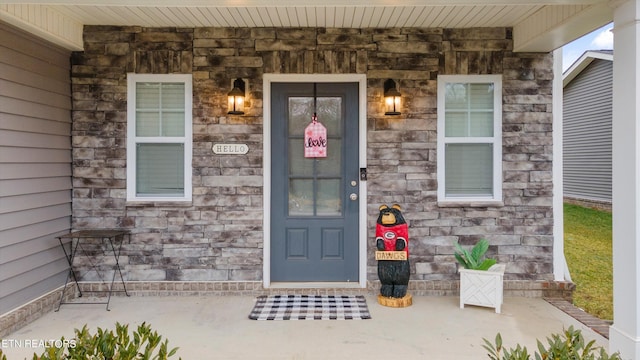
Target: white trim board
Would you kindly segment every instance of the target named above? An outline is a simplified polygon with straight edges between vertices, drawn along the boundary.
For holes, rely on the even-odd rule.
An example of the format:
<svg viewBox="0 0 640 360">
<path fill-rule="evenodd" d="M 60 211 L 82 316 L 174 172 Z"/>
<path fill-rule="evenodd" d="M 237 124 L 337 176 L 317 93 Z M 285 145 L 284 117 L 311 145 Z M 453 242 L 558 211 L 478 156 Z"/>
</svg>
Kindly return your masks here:
<svg viewBox="0 0 640 360">
<path fill-rule="evenodd" d="M 329 83 L 342 82 L 359 82 L 359 168 L 366 168 L 366 153 L 367 147 L 366 128 L 366 75 L 362 74 L 264 74 L 263 79 L 263 203 L 263 235 L 264 239 L 263 248 L 263 284 L 264 288 L 272 287 L 270 275 L 270 239 L 271 230 L 270 226 L 271 184 L 271 84 L 282 82 L 315 82 L 320 83 L 325 82 Z M 366 288 L 366 267 L 367 215 L 367 181 L 360 181 L 359 192 L 359 284 L 360 288 Z M 311 288 L 315 288 L 315 282 L 305 283 Z"/>
</svg>

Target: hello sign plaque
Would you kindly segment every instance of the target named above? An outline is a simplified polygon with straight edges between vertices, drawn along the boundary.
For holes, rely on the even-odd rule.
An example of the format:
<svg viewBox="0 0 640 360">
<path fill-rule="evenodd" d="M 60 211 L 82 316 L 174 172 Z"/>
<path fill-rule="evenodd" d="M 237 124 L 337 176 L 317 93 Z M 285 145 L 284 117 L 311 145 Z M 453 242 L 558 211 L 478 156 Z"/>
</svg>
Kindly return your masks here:
<svg viewBox="0 0 640 360">
<path fill-rule="evenodd" d="M 218 155 L 222 154 L 223 155 L 240 155 L 247 154 L 249 150 L 248 144 L 213 144 L 212 149 L 213 153 Z"/>
</svg>

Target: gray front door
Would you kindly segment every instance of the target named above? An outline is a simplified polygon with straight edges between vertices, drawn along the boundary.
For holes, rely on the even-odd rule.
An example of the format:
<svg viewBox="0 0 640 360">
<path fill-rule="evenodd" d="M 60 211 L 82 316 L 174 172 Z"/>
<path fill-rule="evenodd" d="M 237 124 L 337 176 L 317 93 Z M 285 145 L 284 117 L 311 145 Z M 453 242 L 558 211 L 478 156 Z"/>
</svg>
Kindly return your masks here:
<svg viewBox="0 0 640 360">
<path fill-rule="evenodd" d="M 332 282 L 358 281 L 358 224 L 359 200 L 351 198 L 351 194 L 357 195 L 359 186 L 358 151 L 358 83 L 273 83 L 271 91 L 272 112 L 271 155 L 272 170 L 271 215 L 271 280 L 277 282 Z M 327 128 L 327 158 L 304 158 L 304 129 L 311 123 L 314 112 L 318 114 L 316 119 Z"/>
</svg>

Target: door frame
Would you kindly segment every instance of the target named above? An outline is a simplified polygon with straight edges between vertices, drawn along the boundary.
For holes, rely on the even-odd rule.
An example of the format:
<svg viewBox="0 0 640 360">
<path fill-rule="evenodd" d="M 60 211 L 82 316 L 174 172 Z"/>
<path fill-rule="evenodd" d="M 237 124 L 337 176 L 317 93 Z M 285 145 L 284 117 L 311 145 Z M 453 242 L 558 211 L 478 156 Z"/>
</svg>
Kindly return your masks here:
<svg viewBox="0 0 640 360">
<path fill-rule="evenodd" d="M 278 283 L 272 283 L 270 275 L 271 263 L 271 218 L 269 210 L 271 206 L 271 84 L 283 82 L 326 83 L 347 82 L 358 83 L 358 102 L 359 124 L 358 128 L 359 148 L 359 168 L 366 168 L 367 131 L 366 118 L 367 98 L 365 74 L 263 74 L 263 81 L 263 223 L 263 288 L 277 287 Z M 367 262 L 366 253 L 367 231 L 367 181 L 359 181 L 359 222 L 358 226 L 359 232 L 358 256 L 359 266 L 358 283 L 318 283 L 314 282 L 302 283 L 296 283 L 296 287 L 313 288 L 328 284 L 333 287 L 353 287 L 366 288 L 366 268 Z"/>
</svg>

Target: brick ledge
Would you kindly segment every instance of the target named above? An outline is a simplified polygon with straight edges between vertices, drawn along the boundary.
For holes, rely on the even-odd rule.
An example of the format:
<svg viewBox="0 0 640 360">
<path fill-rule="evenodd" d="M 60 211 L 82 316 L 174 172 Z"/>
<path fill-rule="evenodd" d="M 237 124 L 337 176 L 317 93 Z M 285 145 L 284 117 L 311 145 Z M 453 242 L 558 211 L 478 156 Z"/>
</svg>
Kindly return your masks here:
<svg viewBox="0 0 640 360">
<path fill-rule="evenodd" d="M 245 295 L 250 296 L 269 294 L 306 294 L 310 295 L 321 294 L 352 294 L 375 295 L 379 292 L 380 286 L 379 280 L 368 280 L 366 288 L 313 288 L 309 289 L 301 288 L 263 288 L 261 281 L 216 281 L 212 282 L 200 281 L 136 281 L 126 282 L 128 292 L 135 296 L 179 296 L 202 295 L 239 296 Z M 504 280 L 504 296 L 509 297 L 518 297 L 561 298 L 571 301 L 575 284 L 568 282 L 516 280 Z M 411 280 L 409 284 L 409 291 L 415 296 L 459 296 L 459 280 Z M 81 289 L 88 291 L 106 291 L 106 285 L 100 283 L 84 282 L 80 284 Z M 115 283 L 114 290 L 122 290 L 122 284 Z M 113 294 L 115 296 L 123 296 L 122 292 Z"/>
<path fill-rule="evenodd" d="M 48 313 L 57 309 L 60 302 L 63 286 L 60 287 L 45 294 L 19 307 L 4 314 L 0 315 L 0 339 L 33 322 Z M 76 289 L 74 284 L 69 284 L 66 289 L 65 302 L 77 297 Z"/>
<path fill-rule="evenodd" d="M 543 298 L 552 305 L 561 310 L 578 321 L 587 326 L 597 333 L 608 339 L 609 339 L 609 329 L 611 324 L 604 320 L 598 318 L 577 307 L 565 299 L 551 298 Z"/>
</svg>

